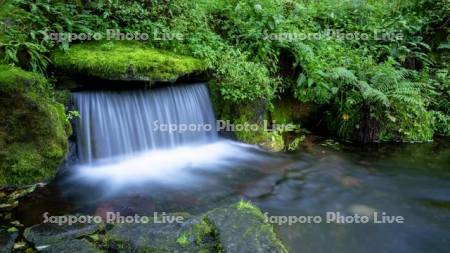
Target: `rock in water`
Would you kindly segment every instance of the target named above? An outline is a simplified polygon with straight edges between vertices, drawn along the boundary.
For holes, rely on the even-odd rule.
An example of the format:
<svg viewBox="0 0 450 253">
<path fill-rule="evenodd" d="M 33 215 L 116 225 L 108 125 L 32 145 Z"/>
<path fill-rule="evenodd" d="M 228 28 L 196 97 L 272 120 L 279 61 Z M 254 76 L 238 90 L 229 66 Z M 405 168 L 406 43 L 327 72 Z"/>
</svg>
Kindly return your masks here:
<svg viewBox="0 0 450 253">
<path fill-rule="evenodd" d="M 12 249 L 16 239 L 18 235 L 18 232 L 16 231 L 11 231 L 13 232 L 8 231 L 8 229 L 4 227 L 0 227 L 0 253 L 4 253 L 11 252 Z"/>
<path fill-rule="evenodd" d="M 104 252 L 94 247 L 94 245 L 85 240 L 69 240 L 67 241 L 61 241 L 57 243 L 51 245 L 47 245 L 36 247 L 39 252 L 50 253 L 70 253 L 74 252 L 81 253 L 97 253 Z"/>
<path fill-rule="evenodd" d="M 197 216 L 190 216 L 186 214 L 177 214 L 165 215 L 164 217 L 176 217 L 183 218 L 180 222 L 170 221 L 162 222 L 161 217 L 156 220 L 149 216 L 149 223 L 131 223 L 109 224 L 105 226 L 94 224 L 74 224 L 70 225 L 44 224 L 36 225 L 25 230 L 24 235 L 25 239 L 32 243 L 39 252 L 97 252 L 101 251 L 124 252 L 204 252 L 250 253 L 265 252 L 284 253 L 288 251 L 276 236 L 271 225 L 264 222 L 264 217 L 261 211 L 249 203 L 242 201 L 236 204 L 222 208 L 218 208 Z"/>
<path fill-rule="evenodd" d="M 259 252 L 264 253 L 268 252 L 272 253 L 277 252 L 287 252 L 286 248 L 276 236 L 271 225 L 264 222 L 264 217 L 259 209 L 248 203 L 242 201 L 237 204 L 224 208 L 216 209 L 207 213 L 206 216 L 208 220 L 212 223 L 217 230 L 218 238 L 223 249 L 226 252 L 254 253 Z"/>
<path fill-rule="evenodd" d="M 34 244 L 38 246 L 41 244 L 48 244 L 59 241 L 64 240 L 81 237 L 82 236 L 91 234 L 98 230 L 99 226 L 96 224 L 83 224 L 77 223 L 70 225 L 65 224 L 61 225 L 51 223 L 47 223 L 34 226 L 26 229 L 24 233 L 24 237 L 29 241 L 33 242 Z"/>
<path fill-rule="evenodd" d="M 234 252 L 240 253 L 273 252 L 287 252 L 286 248 L 276 236 L 271 225 L 264 222 L 264 217 L 260 210 L 248 203 L 242 201 L 236 204 L 223 208 L 217 208 L 202 215 L 190 218 L 182 223 L 175 223 L 169 224 L 165 223 L 131 224 L 125 224 L 115 225 L 114 228 L 107 232 L 107 241 L 113 249 L 123 249 L 127 252 L 225 252 L 233 253 Z"/>
</svg>

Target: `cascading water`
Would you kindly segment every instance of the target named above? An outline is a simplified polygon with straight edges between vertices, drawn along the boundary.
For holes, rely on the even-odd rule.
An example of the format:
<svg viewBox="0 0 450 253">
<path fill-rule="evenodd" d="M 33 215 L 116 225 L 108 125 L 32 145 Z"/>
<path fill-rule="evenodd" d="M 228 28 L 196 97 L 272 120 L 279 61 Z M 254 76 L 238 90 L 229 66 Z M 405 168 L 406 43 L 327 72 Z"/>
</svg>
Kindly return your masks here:
<svg viewBox="0 0 450 253">
<path fill-rule="evenodd" d="M 76 125 L 77 137 L 77 148 L 81 163 L 91 163 L 100 158 L 108 158 L 155 149 L 165 149 L 192 143 L 202 144 L 211 142 L 217 139 L 217 133 L 215 129 L 215 119 L 212 109 L 206 84 L 192 84 L 194 85 L 173 86 L 151 90 L 136 90 L 116 92 L 112 91 L 87 91 L 73 93 L 73 98 L 81 116 Z M 195 127 L 194 131 L 180 130 L 170 131 L 171 126 Z M 209 131 L 203 131 L 202 126 L 210 126 Z"/>
<path fill-rule="evenodd" d="M 431 252 L 447 252 L 449 239 L 448 232 L 450 186 L 448 168 L 449 142 L 406 145 L 390 145 L 376 151 L 346 146 L 339 150 L 319 145 L 308 145 L 309 153 L 285 155 L 265 152 L 255 146 L 247 145 L 219 138 L 214 131 L 186 131 L 181 133 L 153 131 L 152 121 L 176 124 L 185 123 L 214 123 L 206 87 L 202 85 L 178 86 L 148 91 L 106 92 L 102 91 L 74 93 L 74 97 L 80 111 L 81 119 L 77 128 L 78 144 L 82 162 L 64 170 L 56 182 L 56 187 L 37 189 L 31 194 L 41 193 L 32 199 L 35 205 L 21 198 L 19 207 L 14 211 L 22 224 L 35 215 L 36 222 L 29 222 L 27 226 L 42 222 L 42 217 L 56 204 L 53 210 L 70 209 L 65 212 L 104 216 L 106 212 L 119 212 L 122 216 L 149 215 L 155 212 L 199 214 L 214 208 L 226 206 L 242 199 L 249 199 L 263 210 L 265 216 L 274 217 L 279 235 L 293 252 Z M 374 213 L 406 217 L 404 224 L 374 224 Z M 350 218 L 368 216 L 369 223 L 346 222 Z M 345 221 L 328 221 L 328 212 L 339 214 Z M 298 217 L 297 221 L 282 224 L 280 217 Z M 52 188 L 61 189 L 65 202 L 58 203 L 59 192 L 53 193 Z M 322 222 L 316 223 L 314 217 L 322 217 Z M 300 217 L 306 217 L 307 222 L 302 222 Z"/>
<path fill-rule="evenodd" d="M 77 150 L 79 162 L 70 168 L 69 177 L 64 182 L 65 192 L 77 195 L 87 193 L 82 198 L 84 203 L 117 196 L 125 193 L 138 191 L 143 194 L 159 192 L 165 187 L 194 187 L 210 184 L 212 180 L 204 178 L 204 172 L 217 174 L 229 173 L 238 169 L 266 167 L 276 159 L 255 146 L 240 143 L 220 138 L 216 130 L 216 123 L 207 87 L 204 83 L 185 85 L 176 85 L 148 90 L 106 91 L 85 91 L 73 93 L 73 98 L 80 115 L 75 128 L 77 139 Z M 136 187 L 145 187 L 137 191 Z M 87 189 L 82 192 L 80 188 Z"/>
</svg>

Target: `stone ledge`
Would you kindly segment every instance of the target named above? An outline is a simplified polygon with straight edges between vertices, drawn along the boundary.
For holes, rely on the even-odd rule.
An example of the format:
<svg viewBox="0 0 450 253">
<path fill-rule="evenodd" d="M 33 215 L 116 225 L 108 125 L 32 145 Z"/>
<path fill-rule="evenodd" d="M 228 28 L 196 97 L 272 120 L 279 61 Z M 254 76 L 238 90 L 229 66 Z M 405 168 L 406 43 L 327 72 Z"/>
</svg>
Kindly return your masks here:
<svg viewBox="0 0 450 253">
<path fill-rule="evenodd" d="M 138 81 L 155 82 L 174 82 L 180 77 L 205 71 L 208 67 L 203 61 L 187 56 L 178 55 L 173 53 L 149 47 L 145 44 L 139 42 L 129 41 L 98 41 L 74 45 L 67 51 L 57 50 L 52 53 L 51 58 L 57 70 L 69 74 L 91 76 L 108 80 Z"/>
</svg>

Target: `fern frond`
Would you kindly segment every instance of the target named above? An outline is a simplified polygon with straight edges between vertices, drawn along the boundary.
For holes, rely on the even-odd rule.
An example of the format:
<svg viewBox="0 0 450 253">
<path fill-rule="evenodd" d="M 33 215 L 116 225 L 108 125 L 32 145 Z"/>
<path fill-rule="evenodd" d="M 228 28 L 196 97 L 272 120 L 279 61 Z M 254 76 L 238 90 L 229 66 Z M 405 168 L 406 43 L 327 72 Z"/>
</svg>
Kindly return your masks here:
<svg viewBox="0 0 450 253">
<path fill-rule="evenodd" d="M 367 82 L 361 81 L 358 84 L 359 89 L 363 97 L 367 102 L 372 103 L 380 103 L 387 107 L 390 106 L 390 102 L 388 97 L 381 91 L 370 86 Z"/>
</svg>

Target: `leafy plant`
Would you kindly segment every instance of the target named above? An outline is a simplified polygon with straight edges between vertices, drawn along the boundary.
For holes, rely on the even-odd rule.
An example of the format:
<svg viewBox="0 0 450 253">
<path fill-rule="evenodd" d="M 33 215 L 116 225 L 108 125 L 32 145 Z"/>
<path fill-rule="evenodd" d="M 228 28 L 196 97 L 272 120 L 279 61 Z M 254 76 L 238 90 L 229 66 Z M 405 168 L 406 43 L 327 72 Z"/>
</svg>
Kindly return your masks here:
<svg viewBox="0 0 450 253">
<path fill-rule="evenodd" d="M 224 100 L 237 106 L 254 100 L 266 101 L 270 106 L 272 100 L 286 93 L 292 93 L 297 100 L 324 105 L 327 110 L 324 114 L 331 129 L 344 139 L 364 141 L 394 140 L 405 141 L 426 141 L 431 139 L 434 132 L 445 133 L 445 120 L 449 116 L 448 71 L 445 75 L 443 69 L 448 69 L 448 62 L 440 58 L 448 53 L 448 0 L 416 0 L 412 1 L 392 0 L 326 0 L 320 1 L 298 0 L 201 0 L 197 1 L 179 0 L 164 1 L 156 0 L 49 1 L 44 0 L 16 0 L 7 2 L 9 11 L 13 8 L 19 15 L 15 15 L 14 26 L 0 38 L 4 61 L 25 67 L 35 71 L 45 72 L 49 63 L 47 56 L 48 52 L 58 47 L 67 51 L 71 44 L 83 42 L 66 38 L 55 41 L 47 35 L 53 33 L 99 33 L 104 36 L 107 29 L 118 29 L 122 32 L 137 32 L 152 34 L 159 32 L 184 34 L 184 40 L 150 40 L 145 42 L 153 46 L 204 60 L 211 69 L 210 75 Z M 267 34 L 326 34 L 329 30 L 353 34 L 369 34 L 367 39 L 344 39 L 337 36 L 329 36 L 322 39 L 309 38 L 297 40 L 267 39 Z M 287 68 L 296 69 L 291 76 L 283 75 Z M 282 56 L 287 51 L 293 59 L 287 62 Z M 393 39 L 388 35 L 401 35 L 401 39 Z"/>
</svg>

